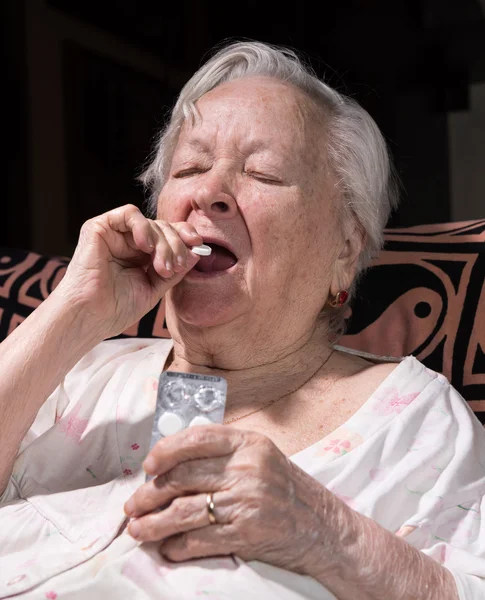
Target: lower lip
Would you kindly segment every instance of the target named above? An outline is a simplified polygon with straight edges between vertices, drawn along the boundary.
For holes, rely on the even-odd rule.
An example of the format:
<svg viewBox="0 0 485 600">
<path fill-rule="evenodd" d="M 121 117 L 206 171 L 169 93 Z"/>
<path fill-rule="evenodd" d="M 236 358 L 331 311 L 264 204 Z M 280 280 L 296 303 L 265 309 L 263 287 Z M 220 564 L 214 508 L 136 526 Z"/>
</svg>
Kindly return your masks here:
<svg viewBox="0 0 485 600">
<path fill-rule="evenodd" d="M 230 273 L 236 268 L 238 263 L 237 263 L 228 269 L 222 271 L 218 271 L 206 272 L 198 271 L 194 268 L 190 270 L 187 274 L 184 279 L 188 278 L 203 279 L 208 279 L 220 277 L 226 274 Z"/>
</svg>

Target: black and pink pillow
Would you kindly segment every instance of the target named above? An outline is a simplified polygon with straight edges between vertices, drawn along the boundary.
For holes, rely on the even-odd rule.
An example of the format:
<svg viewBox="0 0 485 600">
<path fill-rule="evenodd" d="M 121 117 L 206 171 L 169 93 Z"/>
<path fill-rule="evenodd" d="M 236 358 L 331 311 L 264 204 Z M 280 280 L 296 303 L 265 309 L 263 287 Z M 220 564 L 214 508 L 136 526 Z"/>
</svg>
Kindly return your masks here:
<svg viewBox="0 0 485 600">
<path fill-rule="evenodd" d="M 378 259 L 363 277 L 353 302 L 346 335 L 341 340 L 342 345 L 386 356 L 415 355 L 429 368 L 445 374 L 455 387 L 468 401 L 471 407 L 485 424 L 485 220 L 388 230 L 385 234 L 386 244 Z"/>
</svg>

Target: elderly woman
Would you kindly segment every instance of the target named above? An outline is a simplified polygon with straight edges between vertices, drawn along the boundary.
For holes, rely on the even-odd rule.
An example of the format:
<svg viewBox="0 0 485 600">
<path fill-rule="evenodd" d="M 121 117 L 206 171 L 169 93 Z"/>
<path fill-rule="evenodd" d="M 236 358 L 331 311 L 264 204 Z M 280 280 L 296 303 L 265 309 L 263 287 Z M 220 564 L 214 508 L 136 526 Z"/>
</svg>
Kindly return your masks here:
<svg viewBox="0 0 485 600">
<path fill-rule="evenodd" d="M 446 379 L 410 357 L 395 361 L 349 352 L 335 344 L 343 322 L 343 307 L 357 276 L 381 245 L 382 231 L 396 198 L 388 155 L 377 126 L 364 110 L 317 79 L 293 53 L 259 43 L 237 43 L 220 50 L 185 85 L 144 177 L 153 192 L 152 219 L 133 206 L 123 206 L 86 222 L 65 277 L 52 295 L 1 345 L 1 526 L 0 597 L 20 594 L 27 598 L 144 598 L 379 599 L 466 600 L 485 597 L 485 535 L 480 519 L 485 507 L 485 435 L 478 421 Z M 148 454 L 158 376 L 163 370 L 224 376 L 229 387 L 224 424 L 191 427 L 159 441 Z M 164 296 L 171 340 L 110 340 L 148 312 Z M 212 256 L 200 258 L 190 248 L 205 243 L 212 247 Z"/>
</svg>

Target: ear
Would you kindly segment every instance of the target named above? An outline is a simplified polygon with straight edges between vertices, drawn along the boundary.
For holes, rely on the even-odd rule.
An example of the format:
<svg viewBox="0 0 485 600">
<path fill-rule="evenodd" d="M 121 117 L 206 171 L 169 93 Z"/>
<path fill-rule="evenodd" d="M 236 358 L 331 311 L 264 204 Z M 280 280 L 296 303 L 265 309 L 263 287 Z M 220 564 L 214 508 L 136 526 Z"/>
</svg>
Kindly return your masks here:
<svg viewBox="0 0 485 600">
<path fill-rule="evenodd" d="M 366 235 L 362 228 L 352 222 L 345 228 L 343 244 L 335 262 L 334 273 L 330 287 L 330 293 L 334 296 L 340 291 L 349 289 L 356 275 L 358 259 L 366 243 Z"/>
</svg>

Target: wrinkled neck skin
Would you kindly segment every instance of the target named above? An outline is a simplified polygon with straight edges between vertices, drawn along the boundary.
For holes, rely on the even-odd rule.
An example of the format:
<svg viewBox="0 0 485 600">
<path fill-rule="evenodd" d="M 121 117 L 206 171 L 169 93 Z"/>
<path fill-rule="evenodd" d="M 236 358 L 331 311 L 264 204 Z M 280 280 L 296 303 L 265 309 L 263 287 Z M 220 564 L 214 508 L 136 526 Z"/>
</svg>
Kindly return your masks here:
<svg viewBox="0 0 485 600">
<path fill-rule="evenodd" d="M 257 332 L 251 323 L 231 323 L 213 327 L 198 328 L 180 322 L 168 308 L 167 313 L 168 326 L 174 342 L 174 348 L 164 368 L 173 371 L 204 374 L 224 377 L 228 384 L 228 395 L 226 408 L 233 412 L 246 410 L 250 411 L 295 391 L 319 374 L 320 368 L 331 353 L 327 321 L 320 319 L 313 319 L 304 326 L 300 323 L 270 326 Z M 330 375 L 331 367 L 331 361 L 324 366 L 325 375 Z"/>
</svg>

